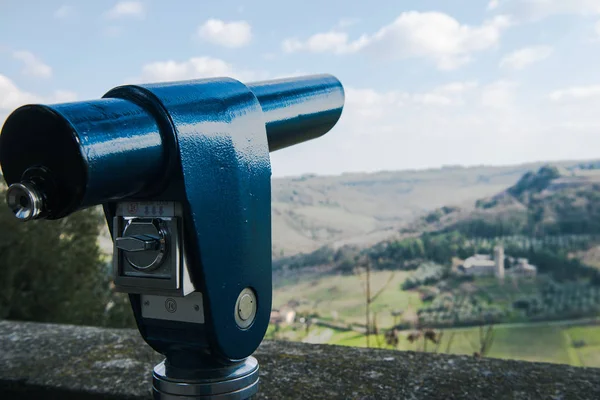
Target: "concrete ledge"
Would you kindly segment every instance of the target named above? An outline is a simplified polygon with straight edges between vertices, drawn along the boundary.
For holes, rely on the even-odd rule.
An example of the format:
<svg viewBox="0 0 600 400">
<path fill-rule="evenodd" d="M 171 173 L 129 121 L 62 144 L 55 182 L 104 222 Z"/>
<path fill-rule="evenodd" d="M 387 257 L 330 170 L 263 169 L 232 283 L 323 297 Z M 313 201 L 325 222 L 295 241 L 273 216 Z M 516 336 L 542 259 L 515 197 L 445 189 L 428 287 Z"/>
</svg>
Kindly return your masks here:
<svg viewBox="0 0 600 400">
<path fill-rule="evenodd" d="M 571 367 L 559 365 L 440 355 L 282 342 L 264 342 L 256 354 L 261 366 L 261 387 L 257 399 L 318 399 L 337 398 L 360 399 L 450 399 L 457 398 L 482 399 L 600 399 L 600 369 Z M 162 359 L 142 341 L 137 331 L 5 321 L 0 321 L 0 399 L 150 399 L 151 368 Z"/>
</svg>

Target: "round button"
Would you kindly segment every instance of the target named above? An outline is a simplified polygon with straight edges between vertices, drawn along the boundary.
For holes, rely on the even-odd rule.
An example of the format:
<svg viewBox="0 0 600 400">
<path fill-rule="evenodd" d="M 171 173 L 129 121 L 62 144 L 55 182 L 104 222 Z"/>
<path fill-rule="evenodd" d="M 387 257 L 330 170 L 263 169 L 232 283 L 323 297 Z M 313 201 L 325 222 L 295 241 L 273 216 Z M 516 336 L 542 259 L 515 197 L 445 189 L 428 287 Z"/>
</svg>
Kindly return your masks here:
<svg viewBox="0 0 600 400">
<path fill-rule="evenodd" d="M 249 288 L 244 288 L 240 293 L 236 302 L 234 316 L 236 323 L 240 328 L 245 329 L 249 328 L 252 324 L 255 318 L 257 309 L 257 301 L 256 296 L 253 290 Z"/>
<path fill-rule="evenodd" d="M 253 310 L 253 301 L 252 297 L 248 294 L 245 294 L 241 297 L 238 309 L 238 313 L 240 318 L 245 321 L 249 319 L 251 317 Z"/>
</svg>

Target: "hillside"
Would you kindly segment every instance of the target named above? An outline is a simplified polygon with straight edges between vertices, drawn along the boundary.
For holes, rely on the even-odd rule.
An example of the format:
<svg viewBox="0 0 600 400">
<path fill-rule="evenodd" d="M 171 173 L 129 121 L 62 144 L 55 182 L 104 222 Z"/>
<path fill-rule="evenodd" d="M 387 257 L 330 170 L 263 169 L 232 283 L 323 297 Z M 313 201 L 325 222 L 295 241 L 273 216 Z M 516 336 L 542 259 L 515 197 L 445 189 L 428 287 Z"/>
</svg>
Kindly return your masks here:
<svg viewBox="0 0 600 400">
<path fill-rule="evenodd" d="M 530 171 L 523 175 L 515 184 L 493 196 L 477 200 L 473 206 L 464 208 L 454 207 L 442 207 L 420 218 L 403 230 L 407 232 L 444 231 L 457 231 L 470 236 L 490 237 L 512 235 L 526 235 L 539 237 L 550 234 L 600 234 L 600 170 L 575 167 L 566 168 L 554 165 L 546 165 L 535 171 Z"/>
<path fill-rule="evenodd" d="M 324 246 L 313 252 L 273 260 L 274 288 L 273 308 L 292 309 L 302 318 L 290 326 L 277 322 L 269 329 L 274 338 L 349 345 L 391 346 L 407 350 L 415 347 L 414 340 L 423 330 L 437 336 L 437 343 L 448 352 L 555 362 L 589 366 L 598 364 L 598 349 L 589 338 L 598 328 L 583 325 L 597 323 L 600 310 L 600 223 L 600 165 L 537 165 L 495 193 L 458 205 L 449 202 L 403 225 L 396 237 L 368 246 Z M 465 260 L 475 254 L 492 255 L 498 245 L 504 249 L 504 276 L 498 279 L 495 265 L 475 272 L 464 270 Z M 514 261 L 525 262 L 529 268 L 526 275 Z M 370 339 L 365 339 L 365 330 L 370 326 Z M 486 341 L 491 331 L 493 340 Z"/>
<path fill-rule="evenodd" d="M 272 190 L 273 240 L 273 254 L 275 258 L 292 255 L 301 252 L 306 253 L 325 245 L 336 247 L 345 244 L 370 245 L 396 235 L 398 231 L 419 216 L 443 206 L 454 205 L 469 213 L 475 200 L 492 196 L 515 184 L 527 172 L 541 168 L 545 163 L 533 163 L 524 165 L 495 167 L 484 166 L 472 167 L 447 167 L 439 169 L 398 171 L 388 171 L 376 173 L 346 174 L 339 176 L 321 176 L 309 175 L 293 178 L 273 178 Z M 559 162 L 552 165 L 567 171 L 588 165 L 595 166 L 596 162 L 587 163 L 577 162 Z"/>
<path fill-rule="evenodd" d="M 491 196 L 481 198 L 460 206 L 443 206 L 423 215 L 404 225 L 394 238 L 389 238 L 367 246 L 324 246 L 315 251 L 275 260 L 273 266 L 279 281 L 288 281 L 300 270 L 317 274 L 327 271 L 349 272 L 355 267 L 360 254 L 370 254 L 380 268 L 412 268 L 413 261 L 418 265 L 424 256 L 442 263 L 447 263 L 460 247 L 467 252 L 475 251 L 472 240 L 486 240 L 490 243 L 498 238 L 505 238 L 507 242 L 530 243 L 541 243 L 544 247 L 558 240 L 568 240 L 572 258 L 580 259 L 588 266 L 600 265 L 600 251 L 586 246 L 594 244 L 592 238 L 600 234 L 600 170 L 597 165 L 591 168 L 587 165 L 541 165 L 537 170 L 526 172 L 512 185 Z M 557 262 L 558 274 L 565 274 L 568 262 Z"/>
</svg>

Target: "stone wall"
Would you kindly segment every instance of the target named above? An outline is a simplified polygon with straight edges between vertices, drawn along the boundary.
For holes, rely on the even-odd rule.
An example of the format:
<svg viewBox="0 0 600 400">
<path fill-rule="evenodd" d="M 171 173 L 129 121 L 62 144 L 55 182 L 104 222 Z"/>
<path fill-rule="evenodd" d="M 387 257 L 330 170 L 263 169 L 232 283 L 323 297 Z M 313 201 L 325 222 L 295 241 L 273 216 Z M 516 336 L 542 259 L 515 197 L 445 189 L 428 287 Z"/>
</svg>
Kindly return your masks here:
<svg viewBox="0 0 600 400">
<path fill-rule="evenodd" d="M 431 354 L 266 341 L 255 354 L 261 366 L 261 387 L 256 399 L 459 399 L 600 399 L 600 369 L 570 367 L 570 366 Z M 161 360 L 161 356 L 153 352 L 141 339 L 137 331 L 5 321 L 0 321 L 0 399 L 68 399 L 150 399 L 151 373 L 153 366 Z"/>
</svg>

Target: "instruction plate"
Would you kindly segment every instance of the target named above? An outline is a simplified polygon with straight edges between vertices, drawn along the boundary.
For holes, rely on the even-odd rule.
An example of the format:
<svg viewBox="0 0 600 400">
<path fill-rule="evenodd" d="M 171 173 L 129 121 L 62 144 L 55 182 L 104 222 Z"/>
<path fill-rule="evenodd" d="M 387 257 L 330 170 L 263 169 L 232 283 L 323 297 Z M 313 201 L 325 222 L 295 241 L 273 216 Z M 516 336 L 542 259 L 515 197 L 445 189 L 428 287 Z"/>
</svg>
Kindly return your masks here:
<svg viewBox="0 0 600 400">
<path fill-rule="evenodd" d="M 131 201 L 133 202 L 125 202 L 119 203 L 117 210 L 117 215 L 129 217 L 171 217 L 175 216 L 175 203 L 167 201 L 139 202 Z"/>
</svg>

